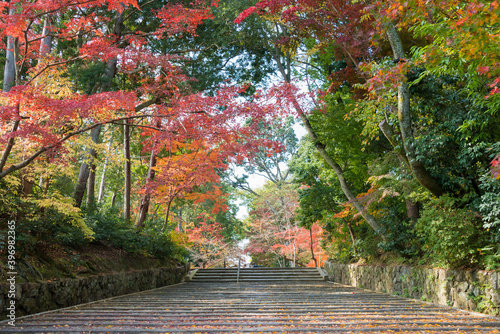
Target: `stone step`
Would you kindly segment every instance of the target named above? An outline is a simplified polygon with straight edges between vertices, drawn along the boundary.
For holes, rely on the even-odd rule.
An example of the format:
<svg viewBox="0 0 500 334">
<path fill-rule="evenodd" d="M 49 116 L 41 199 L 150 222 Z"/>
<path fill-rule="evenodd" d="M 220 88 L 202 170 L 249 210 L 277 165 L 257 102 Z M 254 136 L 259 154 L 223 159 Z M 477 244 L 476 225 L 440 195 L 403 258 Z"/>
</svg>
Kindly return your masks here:
<svg viewBox="0 0 500 334">
<path fill-rule="evenodd" d="M 283 268 L 278 267 L 274 268 L 266 267 L 259 267 L 245 268 L 241 267 L 239 271 L 258 271 L 262 272 L 269 271 L 317 271 L 317 268 L 313 267 L 281 267 Z M 239 269 L 237 268 L 208 268 L 206 269 L 201 269 L 199 270 L 208 271 L 236 271 Z"/>
<path fill-rule="evenodd" d="M 193 277 L 192 282 L 207 283 L 215 283 L 219 282 L 226 283 L 236 282 L 237 278 L 232 279 L 228 279 L 212 278 L 214 279 L 206 278 L 194 278 Z M 282 282 L 284 278 L 274 278 L 276 279 L 268 278 L 264 278 L 260 279 L 256 278 L 250 278 L 244 279 L 240 278 L 239 281 L 240 282 Z M 288 278 L 287 281 L 302 282 L 319 281 L 323 281 L 323 279 L 321 278 Z"/>
<path fill-rule="evenodd" d="M 315 270 L 289 270 L 291 269 L 283 270 L 262 270 L 244 269 L 240 269 L 240 273 L 260 274 L 273 273 L 279 274 L 286 273 L 300 274 L 305 273 L 318 273 L 318 270 L 314 269 Z M 236 273 L 239 271 L 237 270 L 218 270 L 202 269 L 198 269 L 198 271 L 208 273 Z"/>
<path fill-rule="evenodd" d="M 317 268 L 313 267 L 294 267 L 296 268 L 288 267 L 259 267 L 245 268 L 241 267 L 240 270 L 255 271 L 284 271 L 288 270 L 295 271 L 317 271 Z M 210 271 L 225 271 L 238 270 L 238 268 L 232 268 L 234 267 L 230 268 L 211 268 L 201 269 L 199 270 Z"/>
<path fill-rule="evenodd" d="M 262 273 L 250 272 L 240 272 L 239 275 L 242 276 L 300 276 L 304 275 L 309 276 L 317 276 L 320 274 L 317 272 L 266 272 Z M 239 273 L 235 272 L 213 272 L 197 271 L 196 275 L 217 276 L 235 276 Z"/>
<path fill-rule="evenodd" d="M 236 282 L 237 280 L 240 282 L 256 282 L 267 281 L 271 282 L 288 281 L 302 282 L 313 281 L 324 281 L 325 277 L 321 275 L 317 268 L 240 268 L 239 273 L 237 268 L 221 268 L 217 269 L 198 269 L 195 274 L 188 279 L 194 282 Z"/>
<path fill-rule="evenodd" d="M 295 275 L 291 274 L 287 275 L 288 274 L 279 275 L 273 274 L 275 275 L 262 275 L 242 274 L 238 275 L 234 274 L 211 274 L 213 275 L 202 273 L 198 273 L 192 278 L 202 278 L 200 277 L 207 278 L 235 278 L 239 276 L 241 278 L 280 278 L 284 279 L 291 278 L 291 279 L 296 278 L 322 278 L 319 274 L 315 275 L 310 274 L 304 275 Z"/>
</svg>

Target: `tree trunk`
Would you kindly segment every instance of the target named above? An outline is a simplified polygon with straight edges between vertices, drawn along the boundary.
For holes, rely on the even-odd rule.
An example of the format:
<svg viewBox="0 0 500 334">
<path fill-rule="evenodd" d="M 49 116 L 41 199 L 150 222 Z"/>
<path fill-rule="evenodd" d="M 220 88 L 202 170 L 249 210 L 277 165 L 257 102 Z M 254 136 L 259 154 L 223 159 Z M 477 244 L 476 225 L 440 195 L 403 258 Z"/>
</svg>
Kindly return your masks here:
<svg viewBox="0 0 500 334">
<path fill-rule="evenodd" d="M 182 221 L 182 208 L 177 212 L 178 220 L 178 232 L 182 233 L 183 232 L 184 232 Z"/>
<path fill-rule="evenodd" d="M 76 183 L 75 187 L 74 195 L 76 206 L 80 208 L 84 193 L 86 188 L 87 182 L 90 172 L 89 164 L 87 162 L 83 162 L 80 168 L 77 184 Z M 105 82 L 100 88 L 101 91 L 105 91 L 109 89 L 111 85 L 112 80 L 116 74 L 116 70 L 117 60 L 115 59 L 108 60 L 105 75 Z M 113 30 L 117 39 L 121 38 L 121 33 L 123 21 L 123 13 L 119 13 L 115 19 L 114 30 Z M 98 129 L 99 135 L 102 126 L 101 125 L 94 129 Z M 92 164 L 92 159 L 89 163 Z"/>
<path fill-rule="evenodd" d="M 108 161 L 108 157 L 107 155 L 103 166 L 103 168 L 99 189 L 99 193 L 97 202 L 100 203 L 102 203 L 104 196 L 105 187 L 106 183 L 106 177 L 105 179 L 107 169 Z M 108 153 L 109 155 L 109 150 Z"/>
<path fill-rule="evenodd" d="M 8 92 L 15 85 L 16 81 L 16 67 L 15 62 L 16 64 L 15 54 L 16 42 L 14 37 L 9 36 L 7 37 L 6 56 L 3 80 L 3 92 Z M 15 8 L 10 8 L 9 15 L 13 15 L 15 11 Z"/>
<path fill-rule="evenodd" d="M 94 205 L 95 203 L 95 190 L 96 170 L 96 166 L 93 162 L 90 166 L 88 183 L 87 186 L 87 206 L 90 207 Z"/>
<path fill-rule="evenodd" d="M 372 215 L 366 211 L 362 204 L 360 203 L 352 192 L 344 176 L 343 171 L 339 164 L 329 156 L 329 155 L 326 151 L 326 146 L 320 141 L 310 123 L 309 120 L 302 110 L 299 104 L 295 101 L 294 105 L 305 127 L 312 139 L 317 150 L 327 163 L 334 171 L 340 183 L 343 192 L 349 201 L 356 209 L 375 232 L 385 239 L 382 227 Z"/>
<path fill-rule="evenodd" d="M 4 168 L 11 151 L 13 147 L 15 142 L 14 137 L 11 137 L 8 141 L 5 149 L 2 155 L 0 162 L 0 172 L 2 172 Z M 13 132 L 17 131 L 20 121 L 15 119 L 11 132 Z"/>
<path fill-rule="evenodd" d="M 48 194 L 48 192 L 50 184 L 50 178 L 47 174 L 47 176 L 45 180 L 44 195 L 47 196 Z"/>
<path fill-rule="evenodd" d="M 168 226 L 170 212 L 171 204 L 173 200 L 174 199 L 170 200 L 167 204 L 167 208 L 165 216 L 164 221 L 165 226 Z"/>
<path fill-rule="evenodd" d="M 393 128 L 384 120 L 379 124 L 379 128 L 392 145 L 398 155 L 402 168 L 407 170 L 409 175 L 411 173 L 411 167 L 405 152 L 401 148 L 396 141 Z M 412 220 L 412 225 L 414 225 L 420 217 L 419 210 L 419 203 L 415 202 L 410 199 L 405 199 L 407 211 L 407 217 Z"/>
<path fill-rule="evenodd" d="M 81 207 L 82 202 L 85 191 L 87 186 L 87 182 L 90 174 L 90 166 L 93 165 L 93 161 L 96 156 L 96 152 L 94 148 L 89 148 L 88 152 L 85 159 L 87 160 L 82 163 L 80 169 L 77 181 L 75 185 L 73 197 L 75 201 L 75 207 Z M 91 130 L 91 138 L 93 143 L 98 143 L 102 126 L 100 125 Z"/>
<path fill-rule="evenodd" d="M 101 178 L 100 184 L 99 188 L 98 203 L 101 203 L 103 201 L 105 189 L 106 181 L 106 173 L 109 162 L 109 157 L 111 153 L 111 150 L 113 138 L 113 131 L 110 136 L 109 141 L 107 145 L 107 151 L 102 173 Z"/>
<path fill-rule="evenodd" d="M 412 170 L 410 165 L 407 157 L 405 151 L 401 149 L 401 144 L 400 146 L 396 139 L 393 127 L 386 122 L 386 120 L 384 120 L 378 124 L 381 131 L 391 144 L 398 155 L 402 163 L 404 163 L 408 169 L 408 170 Z"/>
<path fill-rule="evenodd" d="M 405 199 L 405 202 L 407 210 L 407 216 L 412 222 L 413 227 L 417 222 L 420 217 L 420 207 L 418 202 L 414 202 L 413 200 L 409 199 Z"/>
<path fill-rule="evenodd" d="M 53 36 L 49 33 L 51 33 L 52 21 L 52 16 L 48 14 L 45 18 L 44 21 L 44 25 L 42 33 L 43 38 L 40 45 L 39 56 L 39 60 L 43 59 L 46 56 L 51 52 L 52 48 L 53 40 Z"/>
<path fill-rule="evenodd" d="M 114 208 L 116 201 L 117 193 L 115 192 L 114 191 L 112 196 L 111 203 L 111 208 Z"/>
<path fill-rule="evenodd" d="M 413 144 L 413 134 L 411 122 L 410 97 L 409 88 L 407 82 L 400 82 L 398 88 L 398 119 L 405 152 L 412 172 L 414 176 L 421 185 L 427 189 L 434 195 L 439 197 L 444 191 L 436 179 L 431 176 L 422 163 L 417 160 L 415 150 Z M 389 23 L 387 31 L 387 35 L 396 60 L 402 61 L 405 59 L 405 55 L 402 43 L 398 33 L 393 23 Z"/>
<path fill-rule="evenodd" d="M 107 168 L 108 160 L 107 156 L 104 164 L 99 187 L 99 192 L 97 201 L 98 203 L 102 203 L 104 197 L 104 193 L 106 184 L 106 179 L 105 179 Z"/>
<path fill-rule="evenodd" d="M 16 46 L 14 37 L 9 36 L 7 37 L 6 56 L 4 69 L 3 82 L 3 92 L 9 92 L 11 88 L 15 85 L 16 80 L 15 63 L 15 54 L 14 50 Z M 6 163 L 12 149 L 16 140 L 12 136 L 8 141 L 5 149 L 0 160 L 0 173 L 4 168 Z M 17 131 L 19 126 L 20 120 L 15 120 L 13 124 L 11 132 Z M 10 15 L 14 14 L 14 7 L 9 10 Z"/>
<path fill-rule="evenodd" d="M 23 197 L 26 197 L 32 194 L 33 192 L 34 181 L 30 180 L 27 178 L 21 173 L 21 177 L 20 175 L 21 181 L 21 188 L 22 188 L 21 192 Z"/>
<path fill-rule="evenodd" d="M 315 257 L 314 250 L 313 235 L 312 228 L 312 224 L 310 228 L 309 227 L 310 235 L 310 244 L 312 260 L 314 261 L 315 265 L 315 267 L 318 267 L 318 263 Z"/>
<path fill-rule="evenodd" d="M 343 219 L 347 226 L 351 237 L 353 247 L 353 251 L 356 256 L 357 250 L 356 252 L 355 241 L 354 232 L 351 225 L 350 221 L 349 221 L 344 218 Z"/>
<path fill-rule="evenodd" d="M 75 206 L 77 207 L 81 207 L 82 202 L 85 190 L 86 190 L 86 186 L 90 171 L 89 166 L 86 162 L 85 162 L 81 164 L 81 165 L 78 176 L 78 179 L 75 185 L 73 196 L 75 202 Z"/>
<path fill-rule="evenodd" d="M 146 193 L 142 198 L 140 206 L 138 219 L 135 225 L 135 227 L 140 229 L 144 227 L 144 223 L 147 217 L 150 201 L 150 194 Z M 156 164 L 156 156 L 153 150 L 151 152 L 149 164 L 148 176 L 146 180 L 146 184 L 154 179 L 155 173 L 154 168 Z"/>
<path fill-rule="evenodd" d="M 125 161 L 124 166 L 124 212 L 124 219 L 126 222 L 130 222 L 131 215 L 130 211 L 131 191 L 131 169 L 130 146 L 130 127 L 127 119 L 124 123 L 124 134 L 123 132 L 124 142 L 123 144 L 124 148 L 124 157 Z"/>
</svg>

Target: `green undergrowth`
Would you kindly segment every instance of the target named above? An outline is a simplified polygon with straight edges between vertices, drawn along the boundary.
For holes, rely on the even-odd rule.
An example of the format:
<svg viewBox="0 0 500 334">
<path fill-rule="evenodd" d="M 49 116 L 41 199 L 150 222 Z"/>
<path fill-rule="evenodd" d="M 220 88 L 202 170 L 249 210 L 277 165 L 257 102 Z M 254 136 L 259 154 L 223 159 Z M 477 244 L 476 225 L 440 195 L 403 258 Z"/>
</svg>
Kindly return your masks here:
<svg viewBox="0 0 500 334">
<path fill-rule="evenodd" d="M 403 265 L 435 268 L 498 271 L 500 267 L 500 232 L 495 226 L 485 225 L 484 219 L 478 212 L 478 205 L 474 196 L 466 196 L 460 199 L 453 198 L 447 195 L 443 195 L 439 198 L 427 199 L 420 208 L 420 218 L 414 222 L 405 217 L 405 207 L 403 201 L 399 206 L 394 197 L 388 204 L 382 203 L 372 209 L 385 212 L 382 222 L 385 239 L 373 232 L 363 221 L 359 220 L 352 223 L 352 237 L 347 229 L 337 229 L 326 227 L 330 239 L 328 246 L 329 256 L 332 261 L 342 263 L 356 263 L 378 265 Z"/>
<path fill-rule="evenodd" d="M 0 279 L 5 282 L 8 270 L 8 222 L 15 221 L 15 257 L 17 276 L 17 282 L 30 282 L 55 279 L 84 277 L 98 274 L 178 265 L 184 261 L 187 252 L 170 240 L 170 234 L 146 229 L 137 231 L 132 222 L 125 222 L 117 209 L 109 208 L 86 208 L 68 213 L 66 207 L 47 205 L 42 206 L 29 198 L 19 198 L 0 192 L 0 216 Z"/>
</svg>

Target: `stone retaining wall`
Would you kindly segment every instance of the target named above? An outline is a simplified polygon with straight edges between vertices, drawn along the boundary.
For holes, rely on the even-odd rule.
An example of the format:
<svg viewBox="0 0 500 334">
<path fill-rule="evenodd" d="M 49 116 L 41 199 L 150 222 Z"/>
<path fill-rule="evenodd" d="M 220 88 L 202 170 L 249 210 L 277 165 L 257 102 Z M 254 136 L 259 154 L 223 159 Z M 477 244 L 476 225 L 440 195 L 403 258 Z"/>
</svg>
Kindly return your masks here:
<svg viewBox="0 0 500 334">
<path fill-rule="evenodd" d="M 500 272 L 472 271 L 436 269 L 410 267 L 406 266 L 377 266 L 338 264 L 330 262 L 325 262 L 325 269 L 332 281 L 374 291 L 387 293 L 455 307 L 466 310 L 477 311 L 493 315 L 500 315 Z"/>
<path fill-rule="evenodd" d="M 65 279 L 36 283 L 24 283 L 16 284 L 16 296 L 15 301 L 16 317 L 75 305 L 112 297 L 156 288 L 181 282 L 187 272 L 187 267 L 183 266 L 175 268 L 158 268 L 109 274 L 102 274 L 85 278 L 71 279 Z M 10 303 L 7 294 L 9 288 L 8 284 L 0 284 L 0 320 L 7 320 L 7 303 Z"/>
</svg>

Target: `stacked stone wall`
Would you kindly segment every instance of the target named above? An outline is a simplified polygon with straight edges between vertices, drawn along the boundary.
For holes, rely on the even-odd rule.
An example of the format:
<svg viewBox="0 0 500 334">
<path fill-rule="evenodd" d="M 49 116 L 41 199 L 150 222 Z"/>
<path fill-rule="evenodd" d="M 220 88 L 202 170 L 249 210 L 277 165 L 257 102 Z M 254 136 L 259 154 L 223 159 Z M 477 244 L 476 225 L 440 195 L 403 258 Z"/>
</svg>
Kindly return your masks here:
<svg viewBox="0 0 500 334">
<path fill-rule="evenodd" d="M 466 310 L 477 311 L 493 315 L 500 315 L 500 272 L 453 270 L 411 267 L 407 266 L 374 266 L 350 264 L 339 264 L 331 262 L 326 262 L 325 269 L 332 281 L 343 284 L 380 292 L 451 306 Z"/>
<path fill-rule="evenodd" d="M 16 284 L 15 307 L 15 313 L 16 317 L 90 302 L 111 297 L 157 288 L 181 282 L 187 273 L 187 267 L 182 266 L 177 268 L 157 268 L 92 276 L 84 278 L 72 279 L 61 279 L 52 281 Z M 0 320 L 7 320 L 7 307 L 11 300 L 8 298 L 9 284 L 0 284 Z"/>
</svg>

